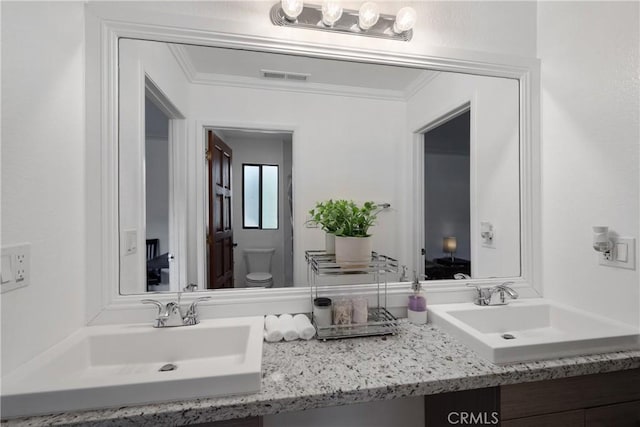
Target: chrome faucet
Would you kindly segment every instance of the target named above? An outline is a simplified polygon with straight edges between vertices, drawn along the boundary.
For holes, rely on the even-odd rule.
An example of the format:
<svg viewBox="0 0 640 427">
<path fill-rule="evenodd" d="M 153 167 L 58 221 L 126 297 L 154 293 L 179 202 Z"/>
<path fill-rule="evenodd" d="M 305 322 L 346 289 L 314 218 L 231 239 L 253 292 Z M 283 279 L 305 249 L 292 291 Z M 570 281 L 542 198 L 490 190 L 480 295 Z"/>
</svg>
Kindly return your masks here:
<svg viewBox="0 0 640 427">
<path fill-rule="evenodd" d="M 153 327 L 158 328 L 196 325 L 199 321 L 197 306 L 199 302 L 210 299 L 210 296 L 197 298 L 192 302 L 184 313 L 181 307 L 180 301 L 181 297 L 181 292 L 178 292 L 178 302 L 170 302 L 165 305 L 157 300 L 145 299 L 141 301 L 144 304 L 154 304 L 159 309 Z"/>
<path fill-rule="evenodd" d="M 474 300 L 474 304 L 482 306 L 503 305 L 507 304 L 505 296 L 506 295 L 513 299 L 517 299 L 519 295 L 514 289 L 509 286 L 515 284 L 513 282 L 504 282 L 504 283 L 488 288 L 484 288 L 474 285 L 469 284 L 467 285 L 475 288 L 477 292 L 476 298 Z"/>
</svg>

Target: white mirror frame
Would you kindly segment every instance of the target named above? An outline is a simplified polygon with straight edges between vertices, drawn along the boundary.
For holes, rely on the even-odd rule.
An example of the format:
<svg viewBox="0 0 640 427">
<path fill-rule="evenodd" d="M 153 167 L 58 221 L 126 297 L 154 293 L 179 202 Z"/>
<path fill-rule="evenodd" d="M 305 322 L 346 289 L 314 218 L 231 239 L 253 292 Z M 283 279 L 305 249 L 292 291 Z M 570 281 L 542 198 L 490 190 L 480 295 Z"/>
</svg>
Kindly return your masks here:
<svg viewBox="0 0 640 427">
<path fill-rule="evenodd" d="M 540 241 L 539 88 L 540 60 L 453 49 L 429 48 L 430 55 L 407 54 L 232 34 L 172 26 L 124 22 L 126 18 L 106 19 L 100 9 L 87 7 L 86 69 L 87 123 L 87 218 L 93 218 L 87 225 L 87 324 L 102 324 L 152 321 L 152 308 L 141 304 L 142 295 L 119 295 L 118 152 L 118 39 L 122 37 L 207 46 L 244 49 L 404 66 L 518 79 L 520 91 L 520 137 L 521 275 L 517 277 L 463 281 L 445 280 L 429 283 L 426 287 L 431 303 L 471 301 L 472 291 L 464 285 L 469 282 L 480 285 L 512 280 L 522 297 L 541 296 L 540 271 L 541 246 Z M 263 289 L 228 290 L 202 293 L 213 297 L 201 308 L 203 317 L 227 317 L 288 312 L 310 312 L 310 290 L 306 287 Z M 420 216 L 405 212 L 404 230 L 399 230 L 411 244 L 395 257 L 410 265 L 417 262 L 419 245 L 415 231 L 419 229 Z M 408 283 L 390 283 L 388 289 L 390 307 L 405 307 L 409 287 Z M 403 154 L 405 164 L 415 172 L 419 166 L 417 139 L 408 139 Z M 419 212 L 421 200 L 414 197 L 415 180 L 408 176 L 404 206 L 411 206 L 412 212 Z M 375 285 L 344 286 L 341 293 L 365 295 L 375 293 Z M 175 299 L 175 294 L 154 294 L 159 301 Z"/>
</svg>

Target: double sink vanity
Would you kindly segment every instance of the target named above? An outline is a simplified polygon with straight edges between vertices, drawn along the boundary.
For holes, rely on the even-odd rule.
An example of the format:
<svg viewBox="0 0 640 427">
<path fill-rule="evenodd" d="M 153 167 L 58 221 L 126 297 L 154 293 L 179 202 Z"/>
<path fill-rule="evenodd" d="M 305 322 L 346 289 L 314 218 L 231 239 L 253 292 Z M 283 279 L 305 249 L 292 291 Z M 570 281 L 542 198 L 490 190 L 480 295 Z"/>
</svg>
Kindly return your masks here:
<svg viewBox="0 0 640 427">
<path fill-rule="evenodd" d="M 5 416 L 23 417 L 5 421 L 8 425 L 103 425 L 111 422 L 120 425 L 183 425 L 390 399 L 447 393 L 640 368 L 637 330 L 542 298 L 512 300 L 506 305 L 485 306 L 469 303 L 431 305 L 429 325 L 415 325 L 401 319 L 398 335 L 330 341 L 315 340 L 273 343 L 263 343 L 263 317 L 247 317 L 203 320 L 194 326 L 153 328 L 153 323 L 86 327 L 5 378 L 2 406 Z M 24 417 L 35 407 L 43 414 L 65 411 L 61 414 Z"/>
<path fill-rule="evenodd" d="M 435 417 L 439 409 L 458 406 L 460 393 L 482 393 L 491 407 L 517 418 L 558 413 L 584 420 L 589 409 L 620 403 L 636 405 L 640 402 L 640 341 L 638 329 L 540 297 L 540 243 L 539 60 L 442 50 L 435 56 L 380 50 L 286 41 L 288 33 L 276 39 L 213 32 L 210 28 L 184 28 L 183 18 L 147 26 L 147 14 L 128 9 L 124 18 L 107 6 L 87 5 L 86 80 L 96 84 L 87 95 L 87 128 L 104 130 L 87 138 L 87 218 L 87 254 L 98 254 L 86 270 L 101 272 L 87 281 L 87 317 L 91 323 L 2 378 L 2 424 L 14 426 L 61 425 L 191 425 L 384 400 L 425 396 L 425 425 L 446 425 Z M 443 238 L 458 242 L 449 258 L 470 260 L 462 282 L 451 277 L 427 287 L 429 324 L 415 325 L 402 318 L 394 335 L 326 341 L 263 342 L 264 313 L 310 312 L 308 270 L 301 253 L 321 246 L 322 234 L 308 225 L 307 212 L 317 201 L 339 197 L 378 201 L 387 207 L 379 216 L 373 238 L 376 249 L 398 257 L 412 270 L 441 255 Z M 256 163 L 270 165 L 280 162 L 279 188 L 282 222 L 271 231 L 242 226 L 244 219 L 214 217 L 214 212 L 242 212 L 241 183 L 236 182 L 233 210 L 228 175 L 223 209 L 214 209 L 213 173 Z M 268 274 L 273 289 L 244 289 L 242 280 L 249 272 L 241 254 L 261 246 L 275 255 Z M 542 410 L 517 410 L 546 396 L 560 396 L 563 387 L 586 391 L 613 390 L 607 399 L 582 395 L 580 401 Z M 470 127 L 457 144 L 430 144 L 428 133 L 457 117 Z M 214 168 L 208 136 L 223 133 L 234 150 L 235 167 Z M 433 195 L 453 193 L 462 204 L 443 214 L 445 225 L 463 211 L 459 230 L 426 221 L 443 203 Z M 187 282 L 211 296 L 210 303 L 185 309 L 169 301 Z M 523 297 L 496 306 L 486 288 L 511 279 Z M 405 277 L 389 285 L 390 307 L 404 317 L 409 291 Z M 142 249 L 146 241 L 159 241 L 170 268 L 157 269 Z M 375 287 L 371 282 L 333 287 L 341 297 L 373 296 Z M 306 74 L 311 84 L 268 80 L 267 75 L 281 67 Z M 161 139 L 145 132 L 152 104 L 159 108 L 165 128 Z M 160 285 L 171 291 L 150 302 L 160 309 L 155 320 L 139 301 Z M 150 168 L 154 147 L 171 158 L 162 168 Z M 257 139 L 274 149 L 262 159 L 251 159 Z M 160 192 L 170 200 L 155 212 L 144 203 Z M 507 411 L 506 387 L 537 387 L 509 391 L 508 396 L 524 396 Z M 224 245 L 205 233 L 224 223 Z M 152 230 L 156 213 L 169 213 L 157 231 Z M 474 304 L 464 282 L 480 287 Z M 145 175 L 145 170 L 162 172 L 162 180 Z M 279 240 L 262 242 L 258 239 L 277 234 Z"/>
</svg>

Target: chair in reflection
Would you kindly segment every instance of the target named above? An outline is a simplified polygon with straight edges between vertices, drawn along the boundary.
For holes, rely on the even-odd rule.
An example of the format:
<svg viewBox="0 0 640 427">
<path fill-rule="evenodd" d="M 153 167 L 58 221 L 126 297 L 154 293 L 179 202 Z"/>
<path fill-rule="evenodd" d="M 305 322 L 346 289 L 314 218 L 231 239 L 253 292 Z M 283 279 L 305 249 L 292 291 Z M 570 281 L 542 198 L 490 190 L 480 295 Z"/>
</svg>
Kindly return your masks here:
<svg viewBox="0 0 640 427">
<path fill-rule="evenodd" d="M 432 260 L 425 260 L 425 273 L 429 279 L 426 280 L 447 280 L 454 279 L 456 274 L 461 273 L 470 276 L 471 274 L 471 263 L 468 259 L 444 257 L 442 258 L 436 258 Z"/>
<path fill-rule="evenodd" d="M 153 260 L 158 256 L 159 248 L 159 239 L 146 239 L 146 249 L 147 271 L 147 290 L 149 290 L 149 286 L 159 285 L 161 281 L 161 270 L 149 265 L 149 261 Z"/>
</svg>

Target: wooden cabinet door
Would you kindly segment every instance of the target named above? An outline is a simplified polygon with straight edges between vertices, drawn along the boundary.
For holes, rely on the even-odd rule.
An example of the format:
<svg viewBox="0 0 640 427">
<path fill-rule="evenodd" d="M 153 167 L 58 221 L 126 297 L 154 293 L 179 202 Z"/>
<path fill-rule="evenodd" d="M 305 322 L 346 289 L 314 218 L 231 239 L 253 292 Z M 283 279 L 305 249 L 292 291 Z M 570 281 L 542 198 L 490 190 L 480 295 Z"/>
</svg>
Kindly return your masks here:
<svg viewBox="0 0 640 427">
<path fill-rule="evenodd" d="M 611 426 L 620 427 L 636 427 L 640 426 L 640 401 L 629 402 L 587 409 L 585 416 L 585 427 L 607 427 Z"/>
<path fill-rule="evenodd" d="M 581 376 L 527 383 L 501 386 L 501 412 L 502 420 L 521 418 L 530 416 L 610 405 L 640 399 L 640 369 Z"/>
<path fill-rule="evenodd" d="M 580 410 L 570 411 L 551 414 L 515 419 L 504 421 L 501 422 L 501 427 L 585 427 L 585 411 L 581 409 Z"/>
</svg>

